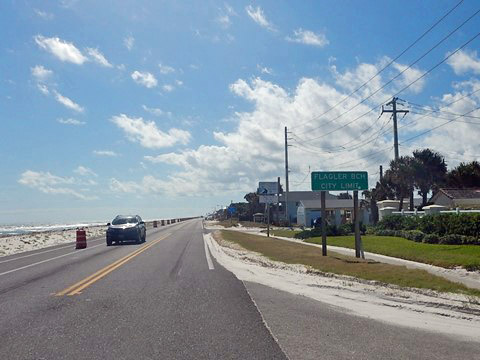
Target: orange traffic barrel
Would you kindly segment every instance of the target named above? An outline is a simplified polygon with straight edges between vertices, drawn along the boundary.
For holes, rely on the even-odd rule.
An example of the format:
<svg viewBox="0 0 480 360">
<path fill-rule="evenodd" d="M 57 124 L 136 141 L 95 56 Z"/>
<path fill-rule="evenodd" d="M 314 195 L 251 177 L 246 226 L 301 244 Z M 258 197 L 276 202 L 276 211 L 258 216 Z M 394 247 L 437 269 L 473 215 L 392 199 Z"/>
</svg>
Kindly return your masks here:
<svg viewBox="0 0 480 360">
<path fill-rule="evenodd" d="M 87 247 L 86 235 L 86 231 L 82 229 L 77 229 L 76 234 L 76 249 L 83 249 Z"/>
</svg>

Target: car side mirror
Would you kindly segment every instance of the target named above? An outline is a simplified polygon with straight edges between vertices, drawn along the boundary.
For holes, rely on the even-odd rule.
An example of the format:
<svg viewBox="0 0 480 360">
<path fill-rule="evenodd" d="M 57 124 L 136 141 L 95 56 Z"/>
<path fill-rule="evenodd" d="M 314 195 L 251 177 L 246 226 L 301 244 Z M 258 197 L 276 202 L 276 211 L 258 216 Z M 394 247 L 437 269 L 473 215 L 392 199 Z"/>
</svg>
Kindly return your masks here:
<svg viewBox="0 0 480 360">
<path fill-rule="evenodd" d="M 107 223 L 107 226 L 110 226 L 111 224 L 112 223 Z"/>
<path fill-rule="evenodd" d="M 142 221 L 138 224 L 143 224 L 144 226 L 145 222 L 143 221 Z"/>
</svg>

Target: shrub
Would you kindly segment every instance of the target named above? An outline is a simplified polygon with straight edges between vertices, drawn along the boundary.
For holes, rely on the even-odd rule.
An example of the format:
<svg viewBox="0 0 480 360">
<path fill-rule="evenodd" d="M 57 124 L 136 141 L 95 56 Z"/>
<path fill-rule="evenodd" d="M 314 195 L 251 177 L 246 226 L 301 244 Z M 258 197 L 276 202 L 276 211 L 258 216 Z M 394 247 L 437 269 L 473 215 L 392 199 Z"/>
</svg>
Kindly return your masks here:
<svg viewBox="0 0 480 360">
<path fill-rule="evenodd" d="M 457 245 L 462 244 L 463 242 L 462 235 L 452 234 L 448 234 L 450 235 L 445 235 L 440 238 L 439 241 L 440 244 Z"/>
<path fill-rule="evenodd" d="M 405 231 L 404 232 L 404 237 L 410 240 L 417 242 L 422 242 L 422 241 L 425 236 L 426 235 L 422 232 L 418 230 L 407 230 Z"/>
<path fill-rule="evenodd" d="M 394 230 L 390 230 L 384 229 L 386 230 L 378 230 L 376 231 L 376 235 L 381 236 L 396 236 L 396 231 Z"/>
<path fill-rule="evenodd" d="M 422 242 L 424 243 L 433 244 L 437 244 L 439 243 L 439 239 L 438 235 L 434 234 L 426 234 L 423 239 Z"/>
<path fill-rule="evenodd" d="M 341 224 L 338 228 L 339 235 L 348 235 L 352 233 L 354 233 L 354 224 L 348 223 L 344 223 L 346 224 Z"/>
<path fill-rule="evenodd" d="M 480 213 L 472 213 L 456 214 L 449 213 L 445 214 L 441 214 L 427 215 L 422 217 L 395 215 L 386 216 L 377 224 L 376 229 L 381 230 L 418 230 L 426 234 L 435 234 L 440 237 L 453 234 L 473 237 L 477 239 L 480 237 Z"/>
</svg>

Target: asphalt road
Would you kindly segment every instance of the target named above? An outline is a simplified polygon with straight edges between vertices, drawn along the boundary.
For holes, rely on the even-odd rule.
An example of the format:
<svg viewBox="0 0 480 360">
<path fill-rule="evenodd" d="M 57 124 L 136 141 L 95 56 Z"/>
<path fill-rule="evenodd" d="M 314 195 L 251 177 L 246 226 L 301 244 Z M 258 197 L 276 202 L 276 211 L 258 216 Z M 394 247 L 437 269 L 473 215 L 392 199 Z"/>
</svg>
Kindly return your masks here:
<svg viewBox="0 0 480 360">
<path fill-rule="evenodd" d="M 265 325 L 262 318 L 247 292 L 243 283 L 213 261 L 210 266 L 207 261 L 200 220 L 194 220 L 148 231 L 146 244 L 106 247 L 104 239 L 90 240 L 87 250 L 74 250 L 72 244 L 6 257 L 0 259 L 0 359 L 286 359 L 284 354 Z"/>
<path fill-rule="evenodd" d="M 104 239 L 89 239 L 87 250 L 77 250 L 70 244 L 0 258 L 0 359 L 267 359 L 405 359 L 476 359 L 480 353 L 480 342 L 472 342 L 359 317 L 329 305 L 253 283 L 244 283 L 207 256 L 203 239 L 203 229 L 198 219 L 147 231 L 147 243 L 107 247 Z"/>
</svg>

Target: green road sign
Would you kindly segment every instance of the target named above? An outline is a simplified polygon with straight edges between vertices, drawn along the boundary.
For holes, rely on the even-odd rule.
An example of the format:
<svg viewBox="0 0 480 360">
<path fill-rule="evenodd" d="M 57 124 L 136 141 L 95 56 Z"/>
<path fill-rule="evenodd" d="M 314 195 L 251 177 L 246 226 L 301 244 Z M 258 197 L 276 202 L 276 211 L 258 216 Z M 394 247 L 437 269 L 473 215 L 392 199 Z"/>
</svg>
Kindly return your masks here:
<svg viewBox="0 0 480 360">
<path fill-rule="evenodd" d="M 311 177 L 311 185 L 313 191 L 341 191 L 364 190 L 368 190 L 368 175 L 366 171 L 331 171 L 327 172 L 312 172 Z"/>
</svg>

